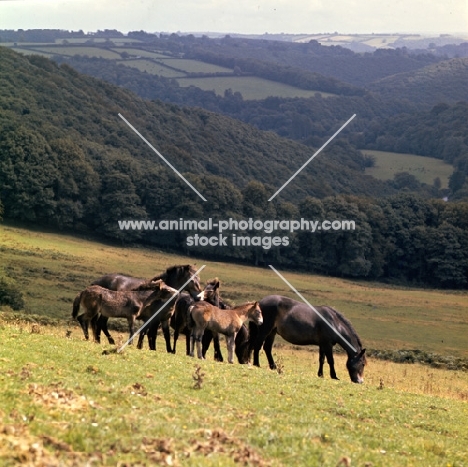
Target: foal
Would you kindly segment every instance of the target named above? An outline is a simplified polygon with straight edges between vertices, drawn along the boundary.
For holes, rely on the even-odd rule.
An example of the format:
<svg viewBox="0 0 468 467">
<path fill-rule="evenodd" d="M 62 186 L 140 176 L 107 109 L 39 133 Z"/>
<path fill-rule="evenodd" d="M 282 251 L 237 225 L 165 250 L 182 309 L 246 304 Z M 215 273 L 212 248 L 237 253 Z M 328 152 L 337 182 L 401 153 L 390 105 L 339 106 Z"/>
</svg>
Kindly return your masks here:
<svg viewBox="0 0 468 467">
<path fill-rule="evenodd" d="M 97 316 L 126 318 L 128 322 L 130 338 L 132 338 L 134 333 L 134 327 L 136 319 L 149 319 L 156 310 L 152 309 L 155 301 L 165 302 L 178 292 L 176 290 L 168 286 L 161 280 L 155 283 L 153 290 L 145 291 L 114 291 L 95 285 L 88 287 L 79 294 L 74 301 L 72 317 L 77 319 L 82 317 L 81 321 L 87 324 Z M 96 326 L 92 326 L 95 341 L 98 342 L 97 331 Z M 80 306 L 84 308 L 84 314 L 78 316 Z"/>
<path fill-rule="evenodd" d="M 198 358 L 203 359 L 202 346 L 202 340 L 205 329 L 210 330 L 215 338 L 220 333 L 226 335 L 226 340 L 228 352 L 228 362 L 233 364 L 233 359 L 235 340 L 237 334 L 246 320 L 252 321 L 259 326 L 263 323 L 263 317 L 258 302 L 250 302 L 233 308 L 229 310 L 223 310 L 206 302 L 202 301 L 196 303 L 189 308 L 189 312 L 192 330 L 191 335 L 191 347 L 190 356 L 194 356 L 195 340 L 197 343 L 197 354 Z"/>
</svg>

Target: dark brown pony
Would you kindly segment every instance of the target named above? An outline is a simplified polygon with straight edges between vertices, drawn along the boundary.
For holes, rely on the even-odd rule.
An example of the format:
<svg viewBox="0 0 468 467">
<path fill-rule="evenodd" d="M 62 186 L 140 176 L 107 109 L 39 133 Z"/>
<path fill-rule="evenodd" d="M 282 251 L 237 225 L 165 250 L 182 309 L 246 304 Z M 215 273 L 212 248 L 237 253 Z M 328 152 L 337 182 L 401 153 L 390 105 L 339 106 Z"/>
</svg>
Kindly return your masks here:
<svg viewBox="0 0 468 467">
<path fill-rule="evenodd" d="M 186 355 L 190 355 L 190 330 L 187 325 L 188 311 L 190 307 L 196 301 L 188 294 L 182 293 L 177 300 L 174 313 L 171 319 L 171 326 L 174 330 L 174 336 L 173 353 L 176 353 L 176 345 L 178 338 L 181 333 L 186 336 Z M 203 300 L 222 309 L 230 309 L 229 305 L 224 302 L 220 296 L 219 291 L 220 282 L 217 277 L 208 281 L 203 291 L 198 297 Z M 244 364 L 248 363 L 248 330 L 244 323 L 236 336 L 235 343 L 235 353 L 240 364 Z M 220 347 L 218 336 L 214 337 L 211 331 L 207 330 L 203 333 L 202 346 L 202 354 L 204 358 L 212 340 L 214 343 L 214 360 L 222 363 L 223 359 Z"/>
<path fill-rule="evenodd" d="M 276 334 L 294 345 L 319 345 L 319 365 L 318 376 L 322 378 L 325 356 L 329 365 L 331 378 L 338 379 L 335 372 L 333 354 L 333 346 L 338 343 L 347 353 L 348 359 L 346 364 L 351 380 L 356 383 L 362 383 L 364 368 L 366 362 L 365 351 L 362 347 L 360 339 L 350 322 L 339 311 L 327 306 L 317 306 L 314 310 L 304 303 L 285 297 L 277 295 L 270 295 L 259 301 L 264 320 L 261 326 L 250 325 L 249 352 L 254 351 L 254 365 L 259 366 L 259 353 L 263 345 L 271 370 L 275 369 L 276 365 L 272 356 L 272 348 Z"/>
<path fill-rule="evenodd" d="M 178 265 L 167 268 L 162 274 L 154 277 L 149 281 L 146 279 L 129 276 L 122 274 L 107 274 L 94 281 L 91 285 L 98 285 L 105 288 L 118 291 L 123 290 L 134 290 L 144 285 L 161 279 L 170 287 L 178 289 L 196 272 L 195 267 L 190 265 Z M 108 330 L 107 324 L 108 318 L 104 316 L 94 317 L 91 322 L 93 330 L 98 342 L 100 342 L 100 331 L 102 330 L 108 339 L 109 343 L 113 345 L 115 343 Z M 187 285 L 185 288 L 191 295 L 195 297 L 201 292 L 199 280 L 199 276 L 195 276 Z M 89 339 L 88 326 L 88 321 L 84 320 L 81 315 L 78 320 L 83 330 L 86 339 Z M 168 346 L 166 340 L 166 346 L 170 349 L 170 341 Z M 139 343 L 142 338 L 140 333 Z"/>
</svg>

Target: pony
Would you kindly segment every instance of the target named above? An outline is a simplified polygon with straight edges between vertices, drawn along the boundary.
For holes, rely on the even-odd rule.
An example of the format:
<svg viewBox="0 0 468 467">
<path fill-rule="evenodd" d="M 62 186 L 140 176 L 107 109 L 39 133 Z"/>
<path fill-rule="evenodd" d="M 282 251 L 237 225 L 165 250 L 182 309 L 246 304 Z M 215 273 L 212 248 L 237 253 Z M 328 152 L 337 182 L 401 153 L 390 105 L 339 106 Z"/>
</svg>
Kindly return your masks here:
<svg viewBox="0 0 468 467">
<path fill-rule="evenodd" d="M 187 325 L 189 315 L 188 314 L 189 307 L 195 302 L 191 296 L 182 292 L 175 305 L 175 310 L 171 320 L 171 326 L 174 330 L 174 338 L 173 353 L 176 353 L 176 345 L 180 332 L 186 336 L 186 355 L 190 355 L 190 330 Z M 218 277 L 208 281 L 203 291 L 196 297 L 222 309 L 231 309 L 221 298 L 219 292 L 220 283 Z M 235 352 L 238 359 L 239 363 L 244 364 L 248 363 L 248 330 L 244 323 L 236 336 L 235 343 Z M 218 336 L 214 337 L 211 331 L 205 330 L 202 340 L 202 354 L 204 358 L 212 340 L 214 341 L 214 360 L 222 363 L 223 359 L 220 347 Z"/>
<path fill-rule="evenodd" d="M 152 292 L 122 291 L 114 291 L 95 285 L 90 286 L 77 295 L 73 306 L 72 317 L 76 319 L 80 310 L 80 307 L 84 308 L 84 312 L 81 316 L 83 322 L 89 322 L 95 317 L 99 315 L 107 317 L 111 317 L 126 318 L 128 322 L 130 339 L 133 337 L 135 321 L 146 308 L 151 309 L 151 304 L 156 298 L 164 302 L 173 296 L 177 291 L 165 285 L 163 281 L 159 281 Z M 95 341 L 97 342 L 96 329 L 93 327 Z M 151 298 L 151 302 L 147 301 Z"/>
<path fill-rule="evenodd" d="M 318 376 L 323 378 L 323 368 L 325 357 L 330 368 L 330 375 L 332 379 L 338 379 L 334 367 L 333 346 L 338 343 L 347 353 L 348 357 L 346 365 L 352 382 L 357 383 L 363 383 L 363 375 L 366 362 L 365 350 L 358 335 L 351 324 L 340 312 L 329 306 L 316 306 L 315 311 L 308 305 L 286 297 L 277 295 L 270 295 L 262 299 L 259 304 L 264 320 L 261 326 L 250 326 L 249 354 L 254 353 L 253 365 L 259 366 L 259 353 L 263 345 L 271 370 L 275 369 L 276 365 L 272 356 L 272 348 L 276 334 L 294 345 L 319 345 L 319 365 Z"/>
<path fill-rule="evenodd" d="M 186 285 L 185 289 L 194 297 L 198 295 L 201 291 L 199 277 L 195 275 L 196 271 L 195 267 L 191 265 L 176 265 L 168 268 L 162 273 L 149 280 L 125 275 L 119 273 L 107 274 L 93 281 L 91 285 L 98 285 L 105 288 L 118 291 L 125 290 L 134 290 L 141 287 L 141 290 L 151 290 L 150 284 L 162 280 L 170 287 L 178 289 L 181 287 L 193 276 L 192 280 Z M 94 335 L 97 336 L 97 342 L 100 342 L 100 331 L 103 331 L 112 346 L 116 343 L 109 333 L 107 325 L 108 317 L 102 316 L 96 316 L 91 322 L 93 329 Z M 78 319 L 86 339 L 89 339 L 88 326 L 89 322 L 84 319 L 81 314 Z M 145 333 L 140 333 L 139 343 L 144 337 Z M 79 300 L 77 295 L 75 301 Z"/>
<path fill-rule="evenodd" d="M 233 358 L 236 335 L 242 327 L 244 321 L 252 321 L 259 326 L 263 321 L 262 313 L 258 302 L 249 302 L 227 310 L 223 310 L 205 301 L 200 301 L 189 307 L 189 315 L 190 319 L 189 326 L 192 329 L 191 334 L 191 345 L 190 356 L 194 356 L 195 341 L 197 345 L 197 354 L 198 358 L 203 359 L 202 346 L 202 338 L 206 329 L 210 330 L 215 337 L 220 333 L 226 335 L 226 340 L 228 352 L 228 362 L 233 364 Z"/>
</svg>

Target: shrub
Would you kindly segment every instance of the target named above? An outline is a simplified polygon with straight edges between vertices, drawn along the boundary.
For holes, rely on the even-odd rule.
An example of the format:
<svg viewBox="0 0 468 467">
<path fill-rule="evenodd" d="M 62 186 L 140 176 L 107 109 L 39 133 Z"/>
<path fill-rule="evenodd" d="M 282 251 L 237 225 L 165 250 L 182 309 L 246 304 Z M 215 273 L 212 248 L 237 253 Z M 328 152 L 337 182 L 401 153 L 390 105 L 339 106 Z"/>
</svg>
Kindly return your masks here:
<svg viewBox="0 0 468 467">
<path fill-rule="evenodd" d="M 22 293 L 15 281 L 13 279 L 0 275 L 0 305 L 5 305 L 9 306 L 14 310 L 20 310 L 24 308 L 24 302 Z"/>
</svg>

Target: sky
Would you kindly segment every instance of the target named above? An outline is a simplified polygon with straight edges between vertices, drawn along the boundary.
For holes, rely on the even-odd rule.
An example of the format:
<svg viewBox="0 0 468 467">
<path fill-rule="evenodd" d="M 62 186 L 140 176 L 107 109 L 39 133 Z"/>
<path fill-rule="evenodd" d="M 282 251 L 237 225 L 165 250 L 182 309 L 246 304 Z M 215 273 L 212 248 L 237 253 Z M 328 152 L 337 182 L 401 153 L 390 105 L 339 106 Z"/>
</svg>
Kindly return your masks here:
<svg viewBox="0 0 468 467">
<path fill-rule="evenodd" d="M 0 29 L 50 29 L 81 30 L 88 32 L 106 29 L 116 29 L 122 32 L 141 30 L 157 33 L 161 32 L 202 33 L 208 32 L 249 34 L 278 33 L 292 34 L 345 33 L 400 33 L 441 34 L 468 33 L 468 0 L 379 0 L 259 0 L 136 0 L 132 1 L 114 0 L 0 0 Z"/>
</svg>

